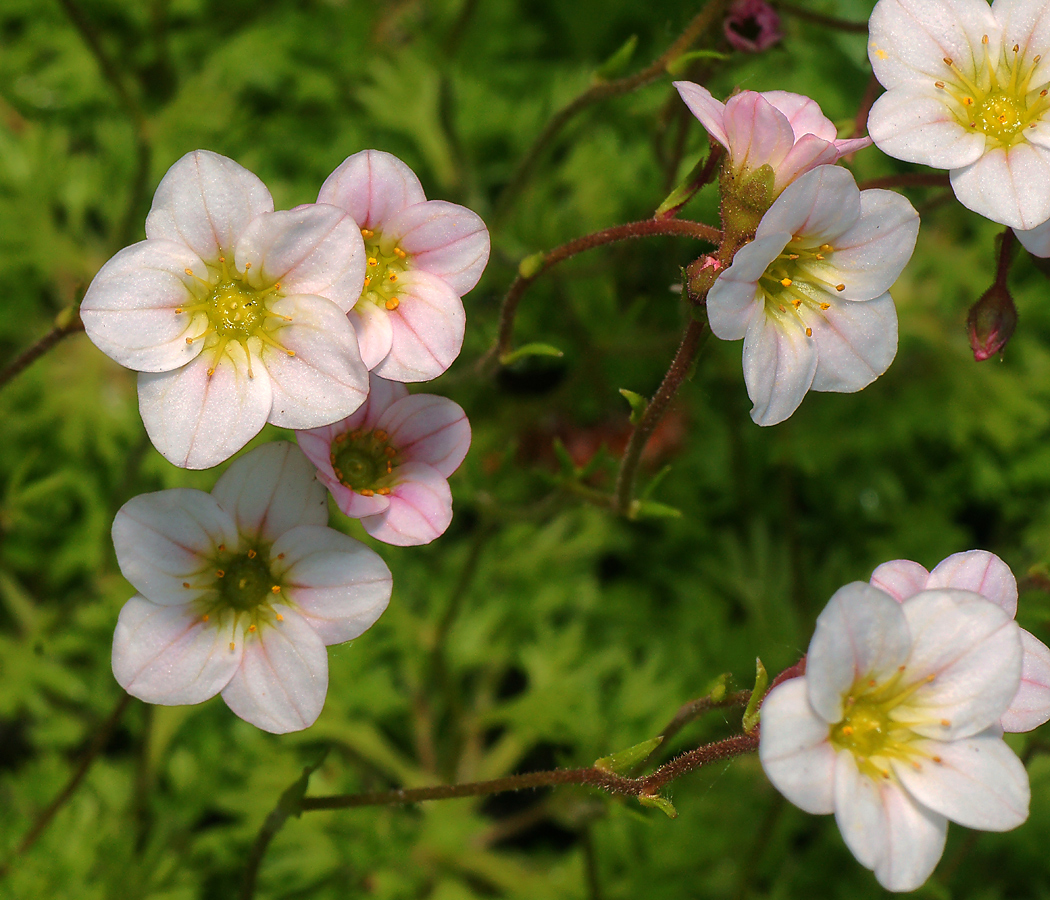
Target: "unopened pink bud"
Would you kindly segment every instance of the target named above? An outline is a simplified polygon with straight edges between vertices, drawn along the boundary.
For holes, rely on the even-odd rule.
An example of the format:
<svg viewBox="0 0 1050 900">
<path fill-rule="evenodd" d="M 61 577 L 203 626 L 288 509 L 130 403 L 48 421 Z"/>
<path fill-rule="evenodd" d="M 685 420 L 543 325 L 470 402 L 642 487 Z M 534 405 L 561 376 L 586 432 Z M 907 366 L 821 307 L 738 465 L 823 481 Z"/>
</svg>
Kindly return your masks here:
<svg viewBox="0 0 1050 900">
<path fill-rule="evenodd" d="M 1001 353 L 1014 332 L 1017 322 L 1017 311 L 1011 296 L 1005 285 L 994 284 L 968 311 L 967 326 L 970 343 L 976 361 L 982 361 Z"/>
<path fill-rule="evenodd" d="M 737 0 L 731 6 L 724 22 L 724 30 L 727 40 L 733 48 L 745 52 L 760 52 L 779 42 L 783 36 L 779 15 L 766 0 Z"/>
</svg>

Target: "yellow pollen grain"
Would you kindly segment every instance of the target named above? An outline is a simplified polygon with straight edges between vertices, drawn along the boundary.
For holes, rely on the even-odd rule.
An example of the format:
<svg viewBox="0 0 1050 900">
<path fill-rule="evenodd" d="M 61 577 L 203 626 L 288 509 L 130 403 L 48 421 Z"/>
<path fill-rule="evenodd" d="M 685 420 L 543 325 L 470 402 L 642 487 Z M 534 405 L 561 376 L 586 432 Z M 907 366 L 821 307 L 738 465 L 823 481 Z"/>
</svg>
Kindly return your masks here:
<svg viewBox="0 0 1050 900">
<path fill-rule="evenodd" d="M 391 272 L 389 275 L 389 281 L 394 282 L 398 281 L 398 277 L 396 273 Z"/>
<path fill-rule="evenodd" d="M 963 101 L 964 105 L 969 106 L 973 106 L 975 101 L 972 97 L 966 96 Z"/>
<path fill-rule="evenodd" d="M 922 768 L 921 764 L 917 761 L 913 761 L 912 763 L 912 767 L 917 771 L 921 771 L 923 769 Z"/>
<path fill-rule="evenodd" d="M 380 429 L 375 432 L 375 436 L 378 441 L 386 441 L 388 438 L 388 433 Z"/>
<path fill-rule="evenodd" d="M 277 613 L 276 616 L 277 621 L 283 621 L 284 617 L 279 613 Z"/>
<path fill-rule="evenodd" d="M 1013 52 L 1018 54 L 1019 50 L 1019 44 L 1014 43 L 1016 44 L 1013 47 Z"/>
<path fill-rule="evenodd" d="M 368 257 L 367 263 L 370 267 L 374 267 L 378 265 L 378 260 L 374 257 Z"/>
<path fill-rule="evenodd" d="M 807 337 L 812 337 L 812 328 L 808 327 L 806 329 L 806 333 Z"/>
<path fill-rule="evenodd" d="M 820 309 L 822 310 L 826 310 L 830 308 L 830 304 L 825 302 L 821 302 L 823 303 L 820 303 Z"/>
<path fill-rule="evenodd" d="M 874 688 L 875 687 L 877 686 L 877 682 L 875 679 L 871 679 L 868 683 L 870 687 Z"/>
<path fill-rule="evenodd" d="M 943 61 L 947 66 L 952 67 L 953 63 L 952 59 L 948 57 L 943 57 Z"/>
<path fill-rule="evenodd" d="M 209 621 L 210 617 L 207 613 L 202 616 L 202 622 L 206 622 Z"/>
<path fill-rule="evenodd" d="M 842 729 L 842 734 L 846 736 L 851 736 L 854 732 L 853 726 L 846 725 Z"/>
<path fill-rule="evenodd" d="M 397 309 L 399 305 L 399 300 L 396 298 L 390 298 L 385 301 L 385 305 L 386 309 L 391 310 Z"/>
<path fill-rule="evenodd" d="M 780 280 L 781 286 L 787 287 L 791 286 L 793 282 L 790 278 L 786 277 Z"/>
<path fill-rule="evenodd" d="M 391 447 L 386 447 L 384 451 L 385 455 L 392 458 L 396 455 L 396 451 Z"/>
<path fill-rule="evenodd" d="M 255 632 L 256 630 L 256 625 L 252 624 L 251 626 L 250 624 L 248 631 L 251 632 Z"/>
<path fill-rule="evenodd" d="M 281 590 L 280 585 L 273 585 L 271 588 L 271 592 L 275 594 L 279 594 Z"/>
<path fill-rule="evenodd" d="M 277 559 L 282 560 L 285 558 L 285 553 L 281 552 L 283 553 L 278 554 Z"/>
<path fill-rule="evenodd" d="M 219 578 L 223 578 L 225 575 L 225 571 L 220 569 L 216 571 L 216 577 Z"/>
<path fill-rule="evenodd" d="M 940 722 L 941 726 L 946 727 L 950 727 L 951 723 L 950 720 L 946 719 L 941 719 Z"/>
<path fill-rule="evenodd" d="M 945 86 L 944 82 L 938 81 L 936 82 L 935 83 L 935 87 L 939 89 L 943 89 L 946 87 Z"/>
<path fill-rule="evenodd" d="M 795 261 L 794 260 L 799 260 L 799 255 L 797 254 L 789 254 L 789 260 Z"/>
<path fill-rule="evenodd" d="M 234 642 L 230 642 L 229 647 L 229 648 L 232 653 L 235 649 L 235 644 Z"/>
<path fill-rule="evenodd" d="M 360 490 L 359 492 L 362 496 L 369 497 L 374 496 L 374 491 L 370 489 L 365 488 Z"/>
<path fill-rule="evenodd" d="M 835 289 L 839 292 L 841 292 L 845 290 L 846 286 L 845 284 L 838 284 Z"/>
<path fill-rule="evenodd" d="M 364 280 L 364 287 L 366 288 L 370 285 L 371 281 L 371 276 L 366 276 Z"/>
<path fill-rule="evenodd" d="M 987 34 L 986 34 L 982 36 L 982 44 L 986 45 L 989 43 L 989 39 Z"/>
<path fill-rule="evenodd" d="M 377 493 L 384 496 L 390 494 L 390 489 L 385 487 L 377 489 Z"/>
<path fill-rule="evenodd" d="M 247 551 L 247 555 L 249 559 L 254 559 L 257 554 L 257 553 L 254 549 L 250 549 Z"/>
<path fill-rule="evenodd" d="M 387 473 L 389 475 L 392 471 L 392 462 L 388 460 L 386 465 Z"/>
<path fill-rule="evenodd" d="M 792 301 L 794 307 L 797 309 L 801 306 L 802 302 L 801 299 L 796 299 Z"/>
<path fill-rule="evenodd" d="M 190 588 L 190 583 L 186 582 L 183 582 L 182 585 L 185 588 Z"/>
</svg>

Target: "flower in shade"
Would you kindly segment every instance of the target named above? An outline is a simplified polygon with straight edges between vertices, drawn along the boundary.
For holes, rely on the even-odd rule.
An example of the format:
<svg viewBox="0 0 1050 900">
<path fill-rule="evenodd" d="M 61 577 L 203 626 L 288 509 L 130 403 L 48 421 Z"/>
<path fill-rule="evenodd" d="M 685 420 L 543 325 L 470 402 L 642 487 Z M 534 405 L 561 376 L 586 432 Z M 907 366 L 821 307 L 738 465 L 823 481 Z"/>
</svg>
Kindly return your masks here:
<svg viewBox="0 0 1050 900">
<path fill-rule="evenodd" d="M 367 271 L 360 297 L 351 313 L 366 366 L 384 378 L 402 382 L 429 381 L 444 372 L 459 354 L 463 342 L 465 317 L 461 297 L 476 285 L 488 260 L 490 244 L 487 228 L 479 216 L 463 206 L 440 200 L 427 200 L 420 182 L 408 166 L 389 153 L 369 149 L 350 156 L 324 182 L 317 201 L 347 210 L 360 227 L 367 253 Z"/>
<path fill-rule="evenodd" d="M 1002 738 L 997 724 L 1018 689 L 1022 653 L 1019 629 L 1004 609 L 972 592 L 947 589 L 921 591 L 901 603 L 877 588 L 857 581 L 838 590 L 819 617 L 807 656 L 805 676 L 785 680 L 768 694 L 761 707 L 760 761 L 772 784 L 793 803 L 811 814 L 833 814 L 847 846 L 862 865 L 874 870 L 878 882 L 891 891 L 915 890 L 929 877 L 943 852 L 948 820 L 979 830 L 1006 831 L 1027 819 L 1030 793 L 1026 769 Z"/>
<path fill-rule="evenodd" d="M 113 525 L 113 540 L 121 571 L 137 592 L 120 611 L 111 660 L 116 679 L 129 693 L 145 701 L 165 705 L 196 704 L 220 693 L 234 714 L 269 732 L 282 733 L 308 728 L 322 711 L 328 685 L 327 645 L 345 642 L 365 632 L 386 608 L 391 594 L 391 574 L 379 556 L 353 539 L 327 527 L 327 498 L 309 462 L 293 444 L 278 442 L 263 445 L 234 462 L 209 493 L 185 488 L 137 496 L 120 508 Z"/>
<path fill-rule="evenodd" d="M 783 37 L 779 15 L 766 0 L 737 0 L 731 6 L 724 22 L 724 32 L 727 40 L 733 48 L 745 52 L 761 52 L 779 42 Z"/>
<path fill-rule="evenodd" d="M 755 423 L 773 425 L 791 416 L 808 390 L 843 392 L 859 391 L 884 372 L 897 352 L 897 315 L 889 290 L 911 257 L 918 230 L 918 215 L 907 200 L 893 192 L 878 190 L 859 191 L 851 174 L 842 167 L 823 166 L 802 176 L 782 193 L 761 219 L 754 240 L 737 251 L 731 266 L 719 275 L 708 295 L 707 310 L 712 333 L 724 340 L 744 339 L 743 369 Z"/>
<path fill-rule="evenodd" d="M 716 100 L 705 87 L 689 82 L 682 81 L 674 83 L 685 103 L 701 123 L 711 138 L 725 149 L 731 169 L 740 176 L 745 176 L 768 164 L 775 174 L 774 197 L 803 174 L 820 165 L 831 164 L 871 143 L 868 138 L 838 140 L 835 125 L 824 116 L 816 102 L 806 96 L 780 91 L 758 93 L 748 90 L 735 95 L 724 104 Z"/>
<path fill-rule="evenodd" d="M 870 583 L 888 593 L 900 602 L 924 590 L 936 588 L 954 588 L 975 592 L 1001 607 L 1012 618 L 1016 614 L 1018 595 L 1016 579 L 1007 564 L 996 555 L 984 550 L 972 550 L 951 555 L 929 572 L 918 563 L 908 560 L 894 560 L 876 567 Z M 1050 720 L 1050 649 L 1026 630 L 1020 629 L 1022 647 L 1022 671 L 1020 685 L 1008 708 L 1001 717 L 1000 724 L 1005 732 L 1028 732 Z"/>
<path fill-rule="evenodd" d="M 364 247 L 357 224 L 340 208 L 318 205 L 274 213 L 270 193 L 256 176 L 228 158 L 200 149 L 184 156 L 170 168 L 158 187 L 146 225 L 146 240 L 121 250 L 100 269 L 84 297 L 80 312 L 89 338 L 117 362 L 138 371 L 139 410 L 153 444 L 171 463 L 188 468 L 212 467 L 235 453 L 268 422 L 286 428 L 310 428 L 340 419 L 361 405 L 367 388 L 367 375 L 347 313 L 358 298 L 365 273 Z"/>
<path fill-rule="evenodd" d="M 887 90 L 873 105 L 868 120 L 869 133 L 877 146 L 892 157 L 950 171 L 951 184 L 961 204 L 992 220 L 1019 229 L 1032 229 L 1050 218 L 1050 4 L 1047 0 L 995 0 L 990 8 L 986 0 L 879 0 L 869 20 L 869 57 L 876 77 Z"/>
<path fill-rule="evenodd" d="M 370 536 L 387 543 L 405 546 L 429 543 L 444 533 L 452 519 L 452 496 L 446 479 L 459 467 L 469 449 L 472 432 L 463 409 L 447 398 L 426 394 L 409 395 L 405 385 L 379 378 L 372 373 L 368 398 L 360 409 L 342 422 L 297 434 L 300 447 L 317 468 L 320 481 L 327 486 L 342 513 L 359 519 Z"/>
</svg>

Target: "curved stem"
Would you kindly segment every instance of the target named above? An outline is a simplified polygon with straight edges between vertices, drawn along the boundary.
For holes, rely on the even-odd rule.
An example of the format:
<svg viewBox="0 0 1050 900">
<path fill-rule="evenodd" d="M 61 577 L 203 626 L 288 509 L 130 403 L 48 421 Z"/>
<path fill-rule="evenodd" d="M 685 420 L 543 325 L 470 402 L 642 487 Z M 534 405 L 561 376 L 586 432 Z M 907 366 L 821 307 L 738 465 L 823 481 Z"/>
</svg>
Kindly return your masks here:
<svg viewBox="0 0 1050 900">
<path fill-rule="evenodd" d="M 724 10 L 727 0 L 709 0 L 703 9 L 693 18 L 679 37 L 650 66 L 634 75 L 612 81 L 602 81 L 593 85 L 560 110 L 551 118 L 523 157 L 495 204 L 494 218 L 500 218 L 526 182 L 544 149 L 565 125 L 584 109 L 604 99 L 620 95 L 650 84 L 661 77 L 669 64 L 688 50 L 710 26 L 719 20 Z"/>
<path fill-rule="evenodd" d="M 601 246 L 629 239 L 653 236 L 688 236 L 714 244 L 720 242 L 721 234 L 717 229 L 694 221 L 674 219 L 659 219 L 653 218 L 616 226 L 569 241 L 546 254 L 535 270 L 527 275 L 519 274 L 509 288 L 501 306 L 497 340 L 493 347 L 478 361 L 477 368 L 481 372 L 494 360 L 504 356 L 510 351 L 512 341 L 514 321 L 521 298 L 530 285 L 541 275 L 557 264 L 579 253 Z"/>
<path fill-rule="evenodd" d="M 45 353 L 67 336 L 84 330 L 84 326 L 78 313 L 73 313 L 70 322 L 57 324 L 45 335 L 20 354 L 0 371 L 0 389 Z"/>
<path fill-rule="evenodd" d="M 616 484 L 615 510 L 622 515 L 630 516 L 632 512 L 635 477 L 644 447 L 688 373 L 704 338 L 709 334 L 706 323 L 691 318 L 671 365 L 663 380 L 647 406 L 642 418 L 633 430 L 621 461 Z"/>
</svg>

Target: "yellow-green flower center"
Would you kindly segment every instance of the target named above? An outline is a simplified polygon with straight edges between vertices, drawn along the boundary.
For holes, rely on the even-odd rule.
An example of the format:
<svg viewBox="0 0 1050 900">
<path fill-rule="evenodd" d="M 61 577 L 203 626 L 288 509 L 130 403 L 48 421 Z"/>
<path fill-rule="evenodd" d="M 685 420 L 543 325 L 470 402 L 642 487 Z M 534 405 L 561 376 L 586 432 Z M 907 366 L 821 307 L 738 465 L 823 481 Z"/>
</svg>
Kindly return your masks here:
<svg viewBox="0 0 1050 900">
<path fill-rule="evenodd" d="M 402 276 L 409 267 L 408 262 L 409 256 L 396 242 L 384 237 L 380 231 L 371 229 L 361 229 L 365 244 L 367 266 L 362 298 L 391 311 L 399 305 L 398 295 L 402 286 Z"/>
<path fill-rule="evenodd" d="M 392 473 L 398 464 L 397 450 L 389 444 L 389 434 L 382 430 L 367 431 L 358 430 L 339 435 L 333 440 L 330 457 L 334 472 L 343 485 L 365 496 L 389 494 Z"/>
<path fill-rule="evenodd" d="M 261 626 L 271 624 L 283 618 L 273 610 L 273 603 L 280 599 L 283 588 L 281 579 L 273 574 L 269 544 L 256 543 L 231 552 L 223 544 L 219 546 L 194 584 L 185 581 L 183 587 L 205 588 L 194 604 L 195 612 L 202 621 L 224 626 L 232 616 L 235 622 L 243 616 L 247 621 L 246 633 L 255 633 Z"/>
<path fill-rule="evenodd" d="M 834 252 L 834 248 L 828 244 L 807 248 L 801 246 L 802 238 L 796 235 L 775 260 L 771 262 L 759 280 L 759 288 L 764 295 L 766 314 L 777 321 L 796 319 L 801 323 L 808 337 L 812 335 L 812 330 L 806 323 L 803 313 L 806 309 L 821 314 L 832 306 L 827 300 L 827 295 L 832 291 L 840 293 L 846 289 L 845 284 L 832 284 L 821 275 L 822 264 Z"/>
</svg>

